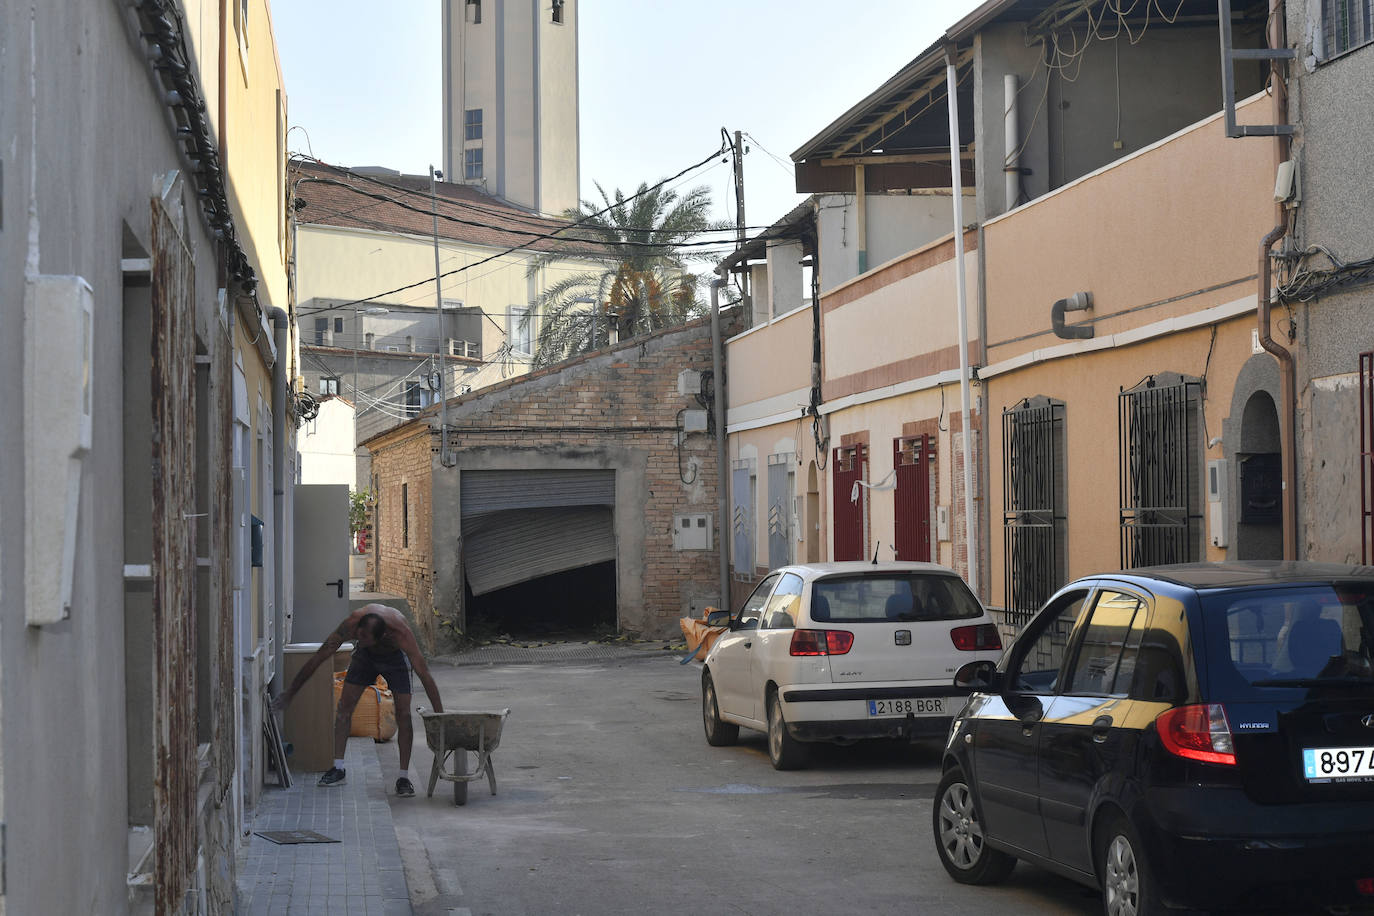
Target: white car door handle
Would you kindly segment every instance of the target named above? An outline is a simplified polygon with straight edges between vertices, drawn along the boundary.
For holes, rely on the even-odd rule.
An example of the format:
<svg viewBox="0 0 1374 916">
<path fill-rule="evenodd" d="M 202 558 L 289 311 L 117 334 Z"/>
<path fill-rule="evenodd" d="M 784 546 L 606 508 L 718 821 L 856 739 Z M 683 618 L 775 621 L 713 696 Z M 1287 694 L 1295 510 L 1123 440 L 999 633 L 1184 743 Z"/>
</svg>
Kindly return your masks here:
<svg viewBox="0 0 1374 916">
<path fill-rule="evenodd" d="M 743 643 L 743 647 L 747 649 L 751 648 L 752 646 L 752 642 L 750 641 L 748 642 Z"/>
</svg>

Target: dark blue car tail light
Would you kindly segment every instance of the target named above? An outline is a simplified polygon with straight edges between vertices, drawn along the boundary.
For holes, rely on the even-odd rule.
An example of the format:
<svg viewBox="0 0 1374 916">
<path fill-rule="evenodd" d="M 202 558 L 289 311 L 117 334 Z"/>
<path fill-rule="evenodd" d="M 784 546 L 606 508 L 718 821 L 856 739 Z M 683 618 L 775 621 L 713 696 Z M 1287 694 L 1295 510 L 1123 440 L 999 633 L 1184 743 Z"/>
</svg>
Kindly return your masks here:
<svg viewBox="0 0 1374 916">
<path fill-rule="evenodd" d="M 1357 893 L 1362 896 L 1374 896 L 1374 878 L 1367 877 L 1356 879 L 1355 883 Z"/>
<path fill-rule="evenodd" d="M 1175 707 L 1159 715 L 1155 722 L 1161 742 L 1167 751 L 1181 758 L 1227 766 L 1235 766 L 1237 762 L 1232 735 L 1224 707 L 1220 704 L 1200 704 Z"/>
</svg>

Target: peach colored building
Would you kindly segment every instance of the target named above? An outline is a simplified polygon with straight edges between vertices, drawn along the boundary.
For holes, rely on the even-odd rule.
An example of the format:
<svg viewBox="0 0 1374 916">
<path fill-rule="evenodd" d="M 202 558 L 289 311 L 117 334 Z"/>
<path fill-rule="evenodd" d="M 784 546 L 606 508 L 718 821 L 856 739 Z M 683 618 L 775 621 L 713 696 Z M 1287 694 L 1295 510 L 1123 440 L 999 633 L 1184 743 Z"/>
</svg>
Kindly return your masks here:
<svg viewBox="0 0 1374 916">
<path fill-rule="evenodd" d="M 931 559 L 959 570 L 990 605 L 1026 612 L 1072 576 L 1108 568 L 1187 560 L 1281 556 L 1282 546 L 1272 501 L 1278 445 L 1278 373 L 1273 359 L 1254 346 L 1258 242 L 1272 221 L 1273 154 L 1266 144 L 1228 140 L 1222 128 L 1222 91 L 1215 15 L 1134 32 L 1136 42 L 1117 44 L 1074 17 L 1051 23 L 1035 3 L 991 0 L 794 153 L 798 190 L 813 192 L 816 309 L 787 314 L 757 301 L 783 263 L 757 245 L 736 255 L 724 268 L 750 278 L 752 328 L 728 343 L 731 503 L 752 541 L 735 537 L 730 560 L 736 579 L 759 577 L 780 499 L 765 495 L 764 457 L 791 454 L 790 501 L 801 524 L 794 558 Z M 1053 30 L 1080 31 L 1071 81 L 1042 54 Z M 1237 106 L 1241 123 L 1260 123 L 1269 115 L 1264 97 L 1254 95 Z M 1237 70 L 1236 89 L 1244 95 L 1258 90 L 1258 74 Z M 1263 37 L 1245 31 L 1236 41 L 1257 46 Z M 958 110 L 948 104 L 951 76 Z"/>
</svg>

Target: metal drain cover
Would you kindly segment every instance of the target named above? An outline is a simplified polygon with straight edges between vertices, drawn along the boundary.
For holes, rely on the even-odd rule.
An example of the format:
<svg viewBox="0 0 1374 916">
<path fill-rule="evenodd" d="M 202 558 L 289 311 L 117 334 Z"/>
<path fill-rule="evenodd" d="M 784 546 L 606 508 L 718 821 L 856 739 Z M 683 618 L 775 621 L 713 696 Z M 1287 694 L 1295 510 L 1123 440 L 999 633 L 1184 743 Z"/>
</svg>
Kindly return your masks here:
<svg viewBox="0 0 1374 916">
<path fill-rule="evenodd" d="M 314 831 L 306 830 L 284 830 L 280 831 L 257 831 L 256 834 L 279 845 L 332 843 L 341 843 L 341 840 L 330 838 Z"/>
</svg>

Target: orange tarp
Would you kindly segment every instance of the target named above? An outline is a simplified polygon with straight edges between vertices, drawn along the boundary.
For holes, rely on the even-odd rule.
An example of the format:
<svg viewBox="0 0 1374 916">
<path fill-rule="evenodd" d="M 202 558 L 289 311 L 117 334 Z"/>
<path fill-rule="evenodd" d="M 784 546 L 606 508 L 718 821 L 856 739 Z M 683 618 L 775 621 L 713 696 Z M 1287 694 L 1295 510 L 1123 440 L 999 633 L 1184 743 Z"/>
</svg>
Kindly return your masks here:
<svg viewBox="0 0 1374 916">
<path fill-rule="evenodd" d="M 690 654 L 700 645 L 701 649 L 695 656 L 698 661 L 704 659 L 716 638 L 728 628 L 721 626 L 708 626 L 705 622 L 705 618 L 701 619 L 682 617 L 679 622 Z M 707 613 L 714 612 L 715 608 L 708 608 Z"/>
</svg>

